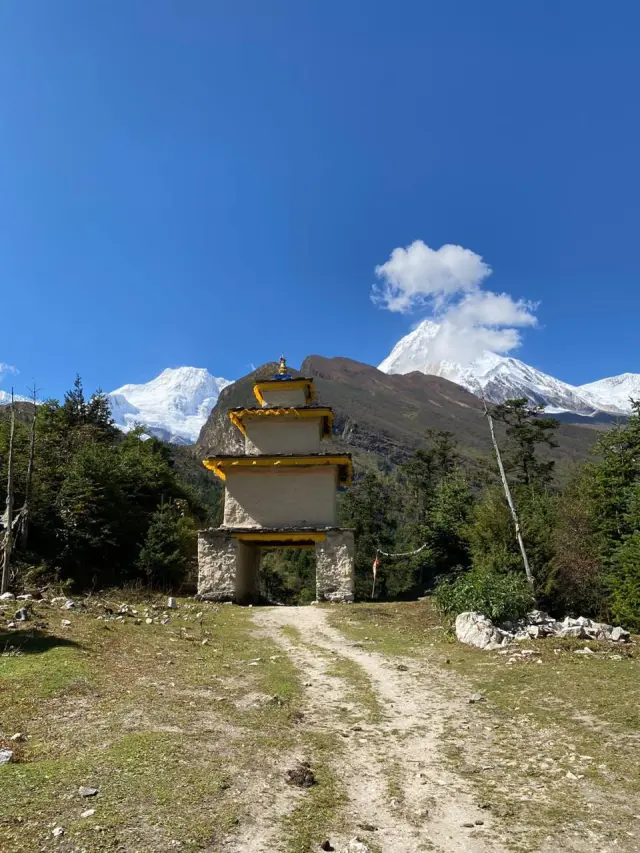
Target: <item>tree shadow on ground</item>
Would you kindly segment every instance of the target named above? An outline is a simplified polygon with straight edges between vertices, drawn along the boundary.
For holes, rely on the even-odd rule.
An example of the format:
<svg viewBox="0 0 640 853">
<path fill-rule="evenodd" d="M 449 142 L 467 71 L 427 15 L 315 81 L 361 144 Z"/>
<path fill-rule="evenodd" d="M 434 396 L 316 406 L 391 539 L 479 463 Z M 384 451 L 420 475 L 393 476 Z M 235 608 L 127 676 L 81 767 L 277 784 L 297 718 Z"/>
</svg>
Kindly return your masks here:
<svg viewBox="0 0 640 853">
<path fill-rule="evenodd" d="M 80 648 L 81 644 L 69 639 L 51 634 L 36 628 L 31 628 L 26 630 L 14 631 L 0 629 L 0 655 L 7 654 L 35 654 L 42 653 L 59 646 Z"/>
</svg>

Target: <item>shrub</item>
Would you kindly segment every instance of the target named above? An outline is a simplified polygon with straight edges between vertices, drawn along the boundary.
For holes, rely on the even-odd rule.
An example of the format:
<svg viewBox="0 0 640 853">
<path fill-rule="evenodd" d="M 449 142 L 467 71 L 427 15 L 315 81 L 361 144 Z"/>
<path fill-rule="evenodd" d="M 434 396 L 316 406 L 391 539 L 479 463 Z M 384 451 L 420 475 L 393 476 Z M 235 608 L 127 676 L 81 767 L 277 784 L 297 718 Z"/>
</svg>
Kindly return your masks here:
<svg viewBox="0 0 640 853">
<path fill-rule="evenodd" d="M 453 617 L 464 611 L 478 611 L 498 623 L 523 617 L 534 604 L 533 594 L 524 574 L 486 572 L 474 569 L 453 579 L 445 578 L 439 583 L 435 591 L 436 605 L 441 612 Z"/>
</svg>

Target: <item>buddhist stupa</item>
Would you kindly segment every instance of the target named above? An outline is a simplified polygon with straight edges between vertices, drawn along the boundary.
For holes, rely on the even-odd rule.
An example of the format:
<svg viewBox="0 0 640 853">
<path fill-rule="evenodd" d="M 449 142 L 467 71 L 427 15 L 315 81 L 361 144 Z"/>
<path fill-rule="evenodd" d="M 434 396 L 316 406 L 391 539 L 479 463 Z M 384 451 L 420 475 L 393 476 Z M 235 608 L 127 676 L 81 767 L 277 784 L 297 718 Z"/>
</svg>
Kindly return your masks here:
<svg viewBox="0 0 640 853">
<path fill-rule="evenodd" d="M 337 527 L 337 490 L 350 484 L 352 473 L 351 455 L 324 451 L 332 436 L 333 414 L 330 408 L 314 405 L 314 379 L 292 377 L 282 356 L 278 370 L 272 379 L 256 382 L 253 391 L 259 406 L 229 410 L 230 421 L 244 436 L 244 455 L 219 455 L 206 458 L 203 464 L 225 482 L 224 517 L 221 527 L 199 531 L 198 545 L 198 596 L 206 600 L 252 603 L 260 598 L 259 568 L 261 551 L 266 548 L 314 548 L 316 556 L 316 596 L 318 601 L 354 601 L 353 530 Z"/>
</svg>

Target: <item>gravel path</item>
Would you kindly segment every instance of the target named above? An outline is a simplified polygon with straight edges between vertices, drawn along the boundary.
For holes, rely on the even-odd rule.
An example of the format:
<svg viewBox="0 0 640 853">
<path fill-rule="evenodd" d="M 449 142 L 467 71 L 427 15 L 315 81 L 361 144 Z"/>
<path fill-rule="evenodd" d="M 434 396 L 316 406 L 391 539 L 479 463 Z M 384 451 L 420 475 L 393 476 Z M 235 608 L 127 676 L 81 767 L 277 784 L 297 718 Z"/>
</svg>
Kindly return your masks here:
<svg viewBox="0 0 640 853">
<path fill-rule="evenodd" d="M 416 853 L 422 849 L 448 853 L 502 853 L 503 849 L 491 827 L 491 814 L 474 803 L 464 780 L 446 771 L 440 754 L 443 723 L 469 715 L 468 693 L 458 690 L 459 699 L 439 672 L 430 672 L 424 661 L 391 659 L 348 640 L 328 622 L 326 609 L 311 606 L 255 609 L 254 621 L 260 630 L 280 645 L 298 668 L 305 686 L 305 724 L 318 730 L 335 732 L 343 737 L 347 754 L 341 752 L 333 769 L 344 782 L 349 798 L 346 815 L 347 830 L 341 838 L 330 838 L 334 847 L 340 851 L 355 834 L 368 839 L 383 853 Z M 358 676 L 366 675 L 369 683 L 368 696 L 381 710 L 376 721 L 367 723 L 367 707 L 358 708 L 358 697 L 351 682 L 330 672 L 332 664 L 356 664 Z M 265 824 L 253 839 L 253 846 L 244 848 L 256 851 L 256 837 L 265 839 L 265 849 L 276 850 L 283 841 L 275 836 L 273 808 L 265 810 Z M 357 726 L 345 722 L 345 710 L 364 719 Z M 282 630 L 290 626 L 300 631 L 301 642 Z M 261 815 L 254 815 L 259 827 Z"/>
</svg>

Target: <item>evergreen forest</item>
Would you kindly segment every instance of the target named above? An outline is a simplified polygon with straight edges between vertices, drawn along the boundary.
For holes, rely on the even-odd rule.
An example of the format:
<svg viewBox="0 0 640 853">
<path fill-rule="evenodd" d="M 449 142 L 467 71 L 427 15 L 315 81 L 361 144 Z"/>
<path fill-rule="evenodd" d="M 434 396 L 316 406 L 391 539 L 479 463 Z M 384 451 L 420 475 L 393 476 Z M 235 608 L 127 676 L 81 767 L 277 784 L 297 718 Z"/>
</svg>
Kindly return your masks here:
<svg viewBox="0 0 640 853">
<path fill-rule="evenodd" d="M 534 581 L 529 585 L 495 458 L 468 469 L 450 432 L 428 431 L 421 446 L 402 465 L 357 472 L 353 486 L 340 495 L 340 524 L 356 529 L 356 593 L 359 600 L 408 600 L 434 591 L 442 610 L 479 609 L 496 619 L 517 618 L 534 604 L 555 615 L 580 615 L 603 619 L 640 632 L 640 403 L 636 402 L 629 420 L 602 432 L 589 461 L 573 469 L 570 478 L 560 486 L 546 451 L 553 446 L 558 423 L 521 398 L 492 407 L 491 417 L 504 425 L 502 458 Z M 143 426 L 125 435 L 113 426 L 107 397 L 99 391 L 87 396 L 79 376 L 62 402 L 50 400 L 36 406 L 17 403 L 13 428 L 7 406 L 0 417 L 0 503 L 6 505 L 9 459 L 12 454 L 13 513 L 10 585 L 25 589 L 52 584 L 80 591 L 133 584 L 175 591 L 194 589 L 197 528 L 221 523 L 222 489 L 187 448 L 177 448 L 144 435 Z M 267 551 L 261 565 L 264 598 L 287 603 L 308 603 L 314 599 L 315 572 L 313 551 Z M 374 590 L 372 568 L 378 554 Z"/>
</svg>

